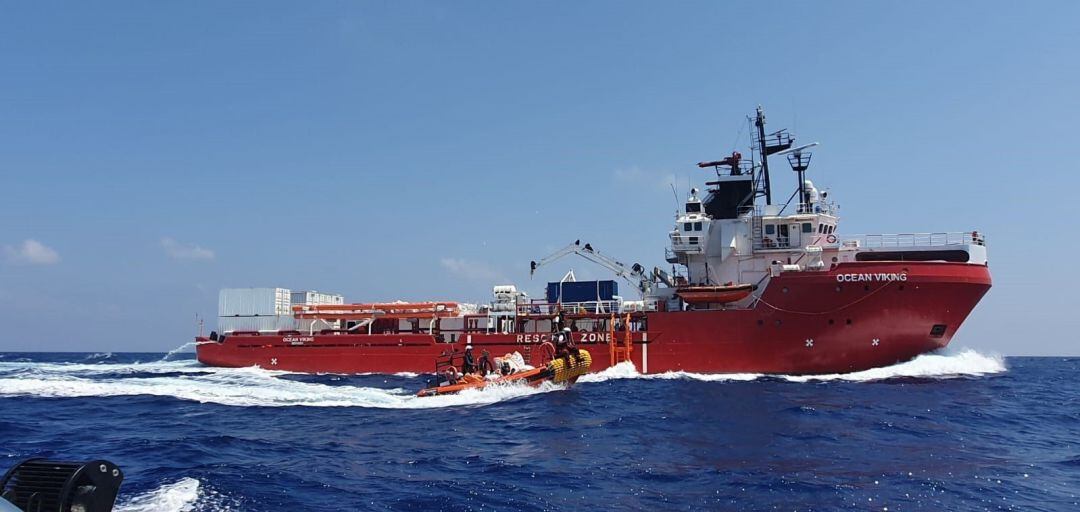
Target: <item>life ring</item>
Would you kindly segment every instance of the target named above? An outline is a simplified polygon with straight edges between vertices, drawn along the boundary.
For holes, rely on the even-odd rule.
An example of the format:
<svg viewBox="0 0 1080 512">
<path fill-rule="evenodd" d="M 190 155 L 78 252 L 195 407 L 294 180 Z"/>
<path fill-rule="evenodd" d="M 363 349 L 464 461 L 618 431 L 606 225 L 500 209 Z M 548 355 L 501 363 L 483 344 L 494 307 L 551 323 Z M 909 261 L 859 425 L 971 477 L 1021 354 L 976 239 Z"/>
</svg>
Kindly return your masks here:
<svg viewBox="0 0 1080 512">
<path fill-rule="evenodd" d="M 830 234 L 826 237 L 826 241 L 831 244 L 837 242 L 837 238 L 834 234 Z"/>
</svg>

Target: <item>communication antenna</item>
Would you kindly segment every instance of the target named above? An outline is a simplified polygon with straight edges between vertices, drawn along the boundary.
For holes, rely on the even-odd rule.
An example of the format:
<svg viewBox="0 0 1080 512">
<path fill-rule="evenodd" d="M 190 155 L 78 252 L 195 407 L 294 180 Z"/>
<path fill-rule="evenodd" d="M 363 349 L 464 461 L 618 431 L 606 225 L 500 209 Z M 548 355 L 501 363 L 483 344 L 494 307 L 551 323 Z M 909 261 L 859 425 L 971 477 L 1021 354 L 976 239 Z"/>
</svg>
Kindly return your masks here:
<svg viewBox="0 0 1080 512">
<path fill-rule="evenodd" d="M 741 121 L 738 124 L 737 134 L 731 148 L 733 152 L 737 150 L 738 144 L 740 141 L 745 127 Z"/>
<path fill-rule="evenodd" d="M 809 167 L 812 154 L 804 150 L 819 145 L 818 141 L 804 145 L 780 151 L 776 154 L 786 154 L 790 165 L 797 174 L 799 199 L 797 212 L 804 213 L 810 209 L 809 200 L 805 186 L 805 171 Z"/>
<path fill-rule="evenodd" d="M 759 104 L 753 123 L 757 130 L 753 148 L 759 152 L 761 160 L 761 173 L 766 204 L 772 204 L 771 195 L 771 181 L 769 172 L 768 157 L 781 151 L 791 148 L 794 142 L 794 137 L 784 129 L 769 134 L 765 133 L 765 117 L 763 109 Z"/>
<path fill-rule="evenodd" d="M 676 215 L 678 215 L 679 207 L 679 198 L 678 196 L 676 187 L 674 183 L 669 183 L 669 185 L 672 189 L 675 203 L 675 207 Z"/>
</svg>

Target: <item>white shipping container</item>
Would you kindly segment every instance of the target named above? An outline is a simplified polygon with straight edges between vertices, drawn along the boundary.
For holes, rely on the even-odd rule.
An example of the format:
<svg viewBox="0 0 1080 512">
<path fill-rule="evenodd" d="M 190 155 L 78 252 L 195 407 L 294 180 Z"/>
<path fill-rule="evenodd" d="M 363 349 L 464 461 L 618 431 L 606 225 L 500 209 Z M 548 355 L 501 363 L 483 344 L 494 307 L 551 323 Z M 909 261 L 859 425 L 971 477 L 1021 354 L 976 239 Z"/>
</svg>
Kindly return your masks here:
<svg viewBox="0 0 1080 512">
<path fill-rule="evenodd" d="M 232 288 L 219 291 L 219 317 L 244 316 L 260 316 L 291 315 L 291 295 L 290 290 L 282 288 Z"/>
<path fill-rule="evenodd" d="M 325 293 L 314 291 L 296 291 L 291 293 L 291 303 L 294 305 L 329 305 L 344 304 L 344 295 Z"/>
<path fill-rule="evenodd" d="M 236 316 L 218 317 L 217 331 L 221 333 L 227 333 L 237 331 L 251 331 L 274 332 L 281 330 L 297 330 L 297 324 L 295 319 L 290 315 L 274 315 L 270 316 Z"/>
</svg>

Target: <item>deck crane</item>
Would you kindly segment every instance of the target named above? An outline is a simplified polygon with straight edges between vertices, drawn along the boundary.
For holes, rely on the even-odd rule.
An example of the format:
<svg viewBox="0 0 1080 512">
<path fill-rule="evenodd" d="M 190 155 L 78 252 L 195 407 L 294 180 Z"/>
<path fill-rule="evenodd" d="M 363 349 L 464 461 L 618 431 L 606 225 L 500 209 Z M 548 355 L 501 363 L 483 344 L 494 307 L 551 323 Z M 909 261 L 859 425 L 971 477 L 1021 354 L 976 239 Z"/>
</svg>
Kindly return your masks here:
<svg viewBox="0 0 1080 512">
<path fill-rule="evenodd" d="M 572 243 L 537 261 L 531 261 L 530 277 L 534 274 L 537 269 L 570 254 L 576 254 L 585 259 L 611 270 L 619 277 L 625 280 L 639 290 L 644 297 L 652 290 L 654 279 L 647 275 L 644 268 L 638 263 L 628 266 L 612 258 L 595 251 L 589 243 L 582 245 L 580 239 Z"/>
</svg>

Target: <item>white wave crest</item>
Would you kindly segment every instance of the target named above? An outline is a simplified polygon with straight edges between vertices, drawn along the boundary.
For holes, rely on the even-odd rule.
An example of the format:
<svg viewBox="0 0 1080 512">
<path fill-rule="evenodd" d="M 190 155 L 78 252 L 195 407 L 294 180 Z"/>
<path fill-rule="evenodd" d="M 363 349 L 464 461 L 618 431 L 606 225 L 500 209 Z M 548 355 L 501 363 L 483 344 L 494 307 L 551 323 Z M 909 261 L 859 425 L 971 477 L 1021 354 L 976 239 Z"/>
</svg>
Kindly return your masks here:
<svg viewBox="0 0 1080 512">
<path fill-rule="evenodd" d="M 120 365 L 50 364 L 20 363 L 21 371 L 13 373 L 2 372 L 16 364 L 0 364 L 0 396 L 33 396 L 63 398 L 148 395 L 233 406 L 287 407 L 291 406 L 392 408 L 396 409 L 433 408 L 467 405 L 485 405 L 563 388 L 554 385 L 529 386 L 523 383 L 489 386 L 481 390 L 468 390 L 459 394 L 419 398 L 413 390 L 350 386 L 336 386 L 279 378 L 287 373 L 254 368 L 207 368 L 193 361 L 160 362 Z"/>
<path fill-rule="evenodd" d="M 533 387 L 520 383 L 489 386 L 481 390 L 468 390 L 459 394 L 420 398 L 415 396 L 415 390 L 352 386 L 331 385 L 280 378 L 288 373 L 254 368 L 209 368 L 191 360 L 183 361 L 119 364 L 0 362 L 0 396 L 91 397 L 147 395 L 232 406 L 288 407 L 292 406 L 415 409 L 491 404 L 565 388 L 549 384 Z M 809 376 L 774 376 L 790 382 L 835 381 L 865 382 L 897 378 L 948 378 L 983 376 L 1007 371 L 1002 357 L 982 354 L 972 350 L 964 350 L 951 354 L 925 354 L 905 363 L 853 373 Z M 629 363 L 623 363 L 582 377 L 578 383 L 585 385 L 623 379 L 726 381 L 750 381 L 761 378 L 763 374 L 705 374 L 678 372 L 642 375 Z"/>
<path fill-rule="evenodd" d="M 921 355 L 910 361 L 885 367 L 844 374 L 808 375 L 804 376 L 784 375 L 771 375 L 792 382 L 827 381 L 833 380 L 859 382 L 884 380 L 894 378 L 936 378 L 940 379 L 989 375 L 1006 371 L 1004 360 L 1000 355 L 985 355 L 970 349 L 964 349 L 954 353 Z M 766 376 L 765 374 L 749 373 L 715 374 L 707 374 L 678 371 L 655 374 L 641 374 L 630 362 L 624 362 L 601 371 L 580 377 L 579 382 L 592 383 L 623 379 L 637 379 L 668 380 L 683 379 L 713 382 L 724 381 L 751 381 Z"/>
<path fill-rule="evenodd" d="M 656 374 L 641 374 L 631 362 L 623 362 L 598 372 L 585 375 L 578 380 L 579 383 L 593 383 L 623 379 L 672 380 L 681 379 L 696 380 L 712 382 L 729 381 L 750 381 L 760 377 L 764 374 L 742 373 L 720 374 L 705 374 L 680 371 L 667 372 Z"/>
<path fill-rule="evenodd" d="M 188 512 L 194 510 L 196 503 L 200 497 L 200 483 L 197 479 L 185 477 L 176 482 L 164 485 L 151 491 L 133 497 L 118 504 L 115 510 L 119 512 Z M 227 506 L 225 509 L 214 507 L 218 510 L 228 510 Z"/>
<path fill-rule="evenodd" d="M 0 375 L 5 375 L 10 373 L 75 374 L 89 375 L 111 373 L 123 374 L 128 373 L 200 373 L 213 370 L 193 360 L 167 361 L 159 361 L 144 363 L 137 362 L 131 363 L 114 363 L 102 362 L 93 364 L 81 363 L 48 363 L 36 362 L 26 359 L 19 359 L 8 362 L 0 362 Z"/>
<path fill-rule="evenodd" d="M 793 382 L 824 381 L 838 380 L 858 382 L 875 381 L 896 378 L 930 378 L 941 379 L 984 376 L 1008 371 L 1003 357 L 999 355 L 986 355 L 970 349 L 963 349 L 955 353 L 947 354 L 927 354 L 921 355 L 910 361 L 885 367 L 850 373 L 808 376 L 784 376 L 785 379 Z"/>
<path fill-rule="evenodd" d="M 578 380 L 579 383 L 594 383 L 612 380 L 640 378 L 643 377 L 631 362 L 624 362 L 612 366 L 598 372 L 591 373 L 581 376 Z"/>
</svg>

